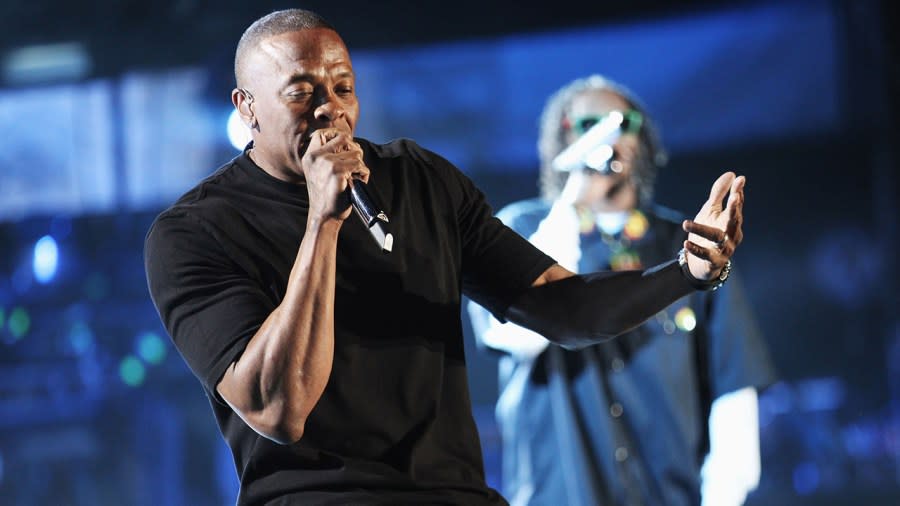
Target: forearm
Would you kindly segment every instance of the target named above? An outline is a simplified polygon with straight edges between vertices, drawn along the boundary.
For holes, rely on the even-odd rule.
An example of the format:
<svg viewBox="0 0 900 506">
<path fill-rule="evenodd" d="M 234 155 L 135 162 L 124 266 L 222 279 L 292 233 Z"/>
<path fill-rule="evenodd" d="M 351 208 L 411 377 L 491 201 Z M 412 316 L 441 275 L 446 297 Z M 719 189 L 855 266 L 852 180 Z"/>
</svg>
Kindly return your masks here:
<svg viewBox="0 0 900 506">
<path fill-rule="evenodd" d="M 322 395 L 331 372 L 334 346 L 334 305 L 337 237 L 340 226 L 339 221 L 328 221 L 322 224 L 311 222 L 298 250 L 282 302 L 269 316 L 248 343 L 242 355 L 231 367 L 219 385 L 219 392 L 254 430 L 278 442 L 291 443 L 301 438 L 306 419 Z"/>
<path fill-rule="evenodd" d="M 680 298 L 694 291 L 682 272 L 676 260 L 644 271 L 623 271 L 576 275 L 530 288 L 507 312 L 506 316 L 508 320 L 528 328 L 565 347 L 572 348 L 589 345 L 608 339 L 632 329 Z"/>
</svg>

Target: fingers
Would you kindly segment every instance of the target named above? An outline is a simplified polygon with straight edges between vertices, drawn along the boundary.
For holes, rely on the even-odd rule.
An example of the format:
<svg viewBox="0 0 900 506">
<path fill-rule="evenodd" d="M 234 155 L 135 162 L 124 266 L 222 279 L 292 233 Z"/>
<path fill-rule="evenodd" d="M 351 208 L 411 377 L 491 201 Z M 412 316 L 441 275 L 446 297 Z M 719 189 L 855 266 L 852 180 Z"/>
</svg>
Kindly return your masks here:
<svg viewBox="0 0 900 506">
<path fill-rule="evenodd" d="M 733 182 L 735 179 L 735 174 L 729 171 L 721 175 L 714 183 L 711 189 L 707 204 L 713 209 L 721 209 L 723 200 L 731 187 L 733 186 Z"/>
<path fill-rule="evenodd" d="M 368 183 L 370 173 L 364 162 L 362 149 L 349 132 L 333 128 L 315 130 L 311 134 L 302 158 L 301 165 L 306 182 L 310 205 L 309 215 L 325 216 L 344 220 L 350 213 L 349 189 L 354 178 Z"/>
<path fill-rule="evenodd" d="M 309 149 L 307 153 L 313 161 L 320 158 L 330 161 L 335 171 L 348 171 L 350 177 L 367 182 L 370 175 L 369 170 L 365 165 L 363 159 L 363 151 L 359 144 L 354 141 L 350 133 L 334 128 L 316 130 L 310 137 Z"/>
<path fill-rule="evenodd" d="M 362 154 L 361 148 L 354 140 L 350 133 L 333 128 L 327 129 L 319 129 L 313 132 L 310 138 L 310 150 L 320 154 L 350 152 L 355 153 Z"/>
<path fill-rule="evenodd" d="M 683 228 L 686 232 L 697 235 L 713 243 L 722 243 L 725 239 L 726 232 L 713 226 L 701 224 L 691 220 L 684 220 L 683 224 Z"/>
<path fill-rule="evenodd" d="M 719 255 L 711 248 L 704 248 L 691 241 L 685 240 L 683 246 L 687 252 L 710 263 L 715 267 L 717 264 L 716 259 Z"/>
<path fill-rule="evenodd" d="M 688 255 L 687 260 L 693 275 L 699 279 L 710 279 L 719 273 L 734 253 L 737 246 L 741 243 L 743 236 L 742 228 L 743 216 L 744 188 L 746 180 L 743 176 L 737 176 L 732 172 L 726 172 L 717 179 L 711 189 L 708 201 L 704 204 L 694 220 L 684 220 L 683 229 L 689 234 L 683 245 Z M 727 194 L 727 202 L 722 205 Z"/>
<path fill-rule="evenodd" d="M 683 246 L 687 252 L 709 263 L 709 271 L 718 271 L 731 257 L 734 251 L 733 246 L 729 246 L 730 242 L 726 241 L 725 245 L 721 247 L 704 247 L 690 240 L 684 240 Z"/>
<path fill-rule="evenodd" d="M 689 235 L 689 240 L 685 241 L 685 248 L 690 252 L 701 258 L 707 260 L 716 265 L 722 264 L 733 255 L 739 240 L 737 241 L 728 233 L 718 228 L 694 222 L 686 219 L 683 223 L 683 229 L 690 234 L 694 234 L 708 241 L 708 245 L 704 246 L 697 243 Z"/>
<path fill-rule="evenodd" d="M 730 194 L 726 204 L 725 213 L 728 218 L 726 226 L 726 232 L 736 245 L 741 243 L 743 236 L 742 229 L 743 217 L 744 187 L 747 180 L 743 175 L 735 178 L 731 185 Z"/>
<path fill-rule="evenodd" d="M 707 241 L 720 250 L 730 253 L 742 241 L 743 235 L 742 229 L 743 217 L 744 188 L 747 180 L 744 176 L 737 176 L 732 172 L 727 172 L 718 178 L 712 187 L 709 198 L 694 221 L 684 221 L 684 230 L 705 240 L 700 240 L 698 245 L 707 247 L 711 244 L 703 244 Z M 724 209 L 720 208 L 725 195 L 729 195 Z M 688 238 L 695 241 L 697 237 Z"/>
</svg>

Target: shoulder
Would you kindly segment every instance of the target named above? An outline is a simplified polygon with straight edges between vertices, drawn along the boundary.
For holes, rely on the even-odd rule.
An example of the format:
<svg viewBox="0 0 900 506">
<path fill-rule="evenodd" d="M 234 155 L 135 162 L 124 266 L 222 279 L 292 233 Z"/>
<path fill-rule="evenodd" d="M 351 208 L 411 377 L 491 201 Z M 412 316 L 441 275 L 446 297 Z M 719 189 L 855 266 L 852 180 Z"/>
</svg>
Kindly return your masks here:
<svg viewBox="0 0 900 506">
<path fill-rule="evenodd" d="M 367 163 L 372 162 L 377 163 L 385 160 L 393 166 L 406 166 L 435 171 L 447 176 L 461 174 L 461 172 L 457 167 L 442 156 L 422 146 L 412 139 L 406 138 L 398 138 L 385 143 L 376 143 L 363 138 L 355 138 L 355 140 L 363 149 Z"/>
<path fill-rule="evenodd" d="M 416 141 L 406 138 L 396 139 L 384 144 L 379 144 L 357 138 L 356 140 L 363 149 L 365 162 L 374 175 L 380 172 L 390 172 L 390 178 L 394 185 L 405 185 L 430 198 L 443 197 L 452 208 L 460 210 L 472 209 L 486 199 L 471 179 L 460 169 L 442 156 L 420 145 Z"/>
<path fill-rule="evenodd" d="M 425 162 L 436 154 L 422 147 L 414 140 L 407 138 L 400 138 L 392 140 L 386 143 L 376 143 L 366 139 L 357 137 L 355 140 L 363 149 L 366 155 L 379 159 L 399 159 L 408 158 L 417 161 Z"/>
<path fill-rule="evenodd" d="M 241 186 L 240 177 L 237 173 L 236 158 L 220 167 L 183 194 L 171 205 L 160 213 L 151 224 L 147 236 L 148 242 L 162 233 L 177 230 L 209 233 L 207 223 L 213 221 L 215 216 L 221 216 L 228 213 L 223 213 L 223 209 L 226 205 L 226 199 L 220 198 L 224 190 L 230 188 L 236 189 Z"/>
<path fill-rule="evenodd" d="M 217 169 L 179 197 L 163 214 L 183 212 L 188 209 L 195 209 L 215 204 L 217 195 L 226 189 L 245 186 L 246 182 L 241 180 L 237 157 Z"/>
</svg>

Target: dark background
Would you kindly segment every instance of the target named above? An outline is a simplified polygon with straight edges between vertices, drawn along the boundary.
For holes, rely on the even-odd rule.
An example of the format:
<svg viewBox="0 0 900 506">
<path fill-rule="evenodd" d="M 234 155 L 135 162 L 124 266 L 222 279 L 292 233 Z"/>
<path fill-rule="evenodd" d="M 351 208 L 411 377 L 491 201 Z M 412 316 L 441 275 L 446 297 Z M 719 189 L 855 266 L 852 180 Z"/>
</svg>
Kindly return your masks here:
<svg viewBox="0 0 900 506">
<path fill-rule="evenodd" d="M 822 0 L 718 2 L 578 2 L 530 7 L 507 2 L 351 2 L 303 2 L 335 24 L 350 48 L 358 74 L 362 115 L 358 134 L 380 141 L 405 135 L 447 156 L 479 184 L 495 207 L 537 194 L 536 121 L 546 95 L 574 77 L 598 71 L 633 87 L 660 124 L 671 160 L 659 177 L 658 201 L 688 214 L 697 209 L 715 176 L 727 168 L 748 175 L 745 239 L 736 260 L 781 378 L 761 399 L 763 478 L 751 504 L 897 504 L 900 499 L 900 327 L 897 314 L 898 123 L 900 90 L 897 9 L 895 2 Z M 108 0 L 88 2 L 18 1 L 1 4 L 0 147 L 0 485 L 2 504 L 230 504 L 235 494 L 234 470 L 199 386 L 171 346 L 146 293 L 141 254 L 143 237 L 153 216 L 197 180 L 236 154 L 224 135 L 234 45 L 243 29 L 258 16 L 290 3 L 181 0 L 150 3 Z M 500 457 L 492 411 L 496 395 L 496 358 L 478 350 L 466 335 L 472 397 L 481 432 L 489 481 L 498 485 Z M 89 62 L 65 73 L 13 71 L 25 47 L 65 43 Z M 34 269 L 35 246 L 41 237 L 52 237 L 59 251 L 56 273 L 44 281 Z"/>
</svg>

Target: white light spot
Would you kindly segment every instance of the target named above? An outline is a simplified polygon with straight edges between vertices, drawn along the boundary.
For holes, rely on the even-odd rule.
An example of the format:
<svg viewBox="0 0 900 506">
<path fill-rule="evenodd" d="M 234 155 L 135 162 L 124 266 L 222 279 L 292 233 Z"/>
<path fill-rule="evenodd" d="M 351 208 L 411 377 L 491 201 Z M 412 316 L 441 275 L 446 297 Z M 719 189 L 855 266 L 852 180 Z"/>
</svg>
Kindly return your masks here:
<svg viewBox="0 0 900 506">
<path fill-rule="evenodd" d="M 54 276 L 57 270 L 58 262 L 58 247 L 55 240 L 51 236 L 47 235 L 37 241 L 34 248 L 33 265 L 34 274 L 37 281 L 43 284 L 48 283 Z"/>
<path fill-rule="evenodd" d="M 227 122 L 227 132 L 228 138 L 232 146 L 239 150 L 243 150 L 245 146 L 249 143 L 252 138 L 249 128 L 242 120 L 237 111 L 238 110 L 232 110 Z"/>
</svg>

